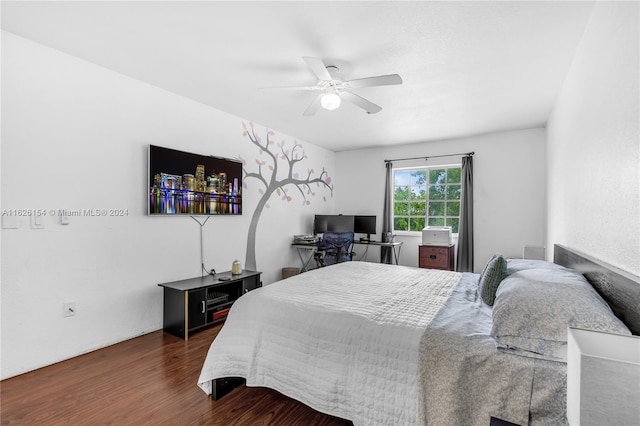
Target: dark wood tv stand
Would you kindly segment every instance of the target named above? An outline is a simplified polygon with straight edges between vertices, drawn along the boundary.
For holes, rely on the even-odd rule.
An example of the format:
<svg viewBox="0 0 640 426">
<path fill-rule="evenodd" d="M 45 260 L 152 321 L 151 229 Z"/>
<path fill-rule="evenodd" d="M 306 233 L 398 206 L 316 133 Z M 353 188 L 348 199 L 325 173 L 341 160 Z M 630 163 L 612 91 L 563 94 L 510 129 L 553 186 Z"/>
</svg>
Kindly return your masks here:
<svg viewBox="0 0 640 426">
<path fill-rule="evenodd" d="M 245 270 L 241 273 L 236 275 L 228 271 L 221 273 L 172 282 L 157 284 L 164 289 L 163 316 L 163 331 L 187 340 L 190 333 L 224 320 L 228 311 L 233 303 L 243 294 L 262 286 L 260 278 L 261 272 Z"/>
</svg>

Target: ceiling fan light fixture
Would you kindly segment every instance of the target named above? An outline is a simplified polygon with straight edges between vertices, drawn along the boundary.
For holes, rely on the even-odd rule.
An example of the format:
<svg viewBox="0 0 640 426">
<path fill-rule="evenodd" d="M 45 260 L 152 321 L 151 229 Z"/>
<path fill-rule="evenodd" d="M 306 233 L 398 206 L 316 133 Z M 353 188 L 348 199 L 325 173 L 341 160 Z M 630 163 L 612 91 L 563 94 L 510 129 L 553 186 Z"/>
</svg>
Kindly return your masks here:
<svg viewBox="0 0 640 426">
<path fill-rule="evenodd" d="M 324 109 L 329 110 L 334 110 L 338 108 L 341 104 L 341 98 L 337 93 L 333 92 L 329 92 L 324 94 L 321 99 L 321 105 Z"/>
</svg>

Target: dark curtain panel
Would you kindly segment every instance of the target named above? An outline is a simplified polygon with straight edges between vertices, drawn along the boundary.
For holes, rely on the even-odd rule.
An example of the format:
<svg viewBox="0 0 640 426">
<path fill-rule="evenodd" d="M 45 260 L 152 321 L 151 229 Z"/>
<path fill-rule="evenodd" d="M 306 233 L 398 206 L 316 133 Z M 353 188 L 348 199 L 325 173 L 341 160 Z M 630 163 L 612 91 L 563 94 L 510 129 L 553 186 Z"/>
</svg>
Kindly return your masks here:
<svg viewBox="0 0 640 426">
<path fill-rule="evenodd" d="M 393 205 L 392 200 L 392 168 L 393 167 L 391 162 L 386 162 L 386 177 L 385 186 L 384 203 L 382 229 L 382 241 L 387 242 L 388 235 L 391 235 L 393 215 L 392 208 Z M 381 247 L 380 254 L 381 252 L 381 263 L 392 264 L 392 247 Z"/>
<path fill-rule="evenodd" d="M 463 272 L 473 272 L 474 266 L 474 250 L 473 227 L 473 163 L 472 161 L 473 157 L 469 155 L 462 158 L 461 177 L 461 195 L 460 216 L 457 255 L 457 264 L 456 271 Z"/>
</svg>

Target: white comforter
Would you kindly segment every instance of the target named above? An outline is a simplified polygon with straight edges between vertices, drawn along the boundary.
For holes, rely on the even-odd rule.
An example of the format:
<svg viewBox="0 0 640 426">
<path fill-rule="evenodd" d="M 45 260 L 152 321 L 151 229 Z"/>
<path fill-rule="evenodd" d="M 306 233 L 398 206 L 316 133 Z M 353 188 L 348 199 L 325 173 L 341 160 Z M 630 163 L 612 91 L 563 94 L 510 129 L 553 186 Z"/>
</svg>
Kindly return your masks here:
<svg viewBox="0 0 640 426">
<path fill-rule="evenodd" d="M 207 394 L 211 393 L 211 380 L 224 377 L 245 377 L 248 386 L 268 386 L 319 411 L 350 420 L 357 425 L 418 425 L 418 370 L 420 341 L 425 329 L 461 277 L 459 273 L 362 262 L 347 262 L 301 274 L 245 294 L 234 304 L 224 326 L 211 346 L 197 383 Z"/>
</svg>

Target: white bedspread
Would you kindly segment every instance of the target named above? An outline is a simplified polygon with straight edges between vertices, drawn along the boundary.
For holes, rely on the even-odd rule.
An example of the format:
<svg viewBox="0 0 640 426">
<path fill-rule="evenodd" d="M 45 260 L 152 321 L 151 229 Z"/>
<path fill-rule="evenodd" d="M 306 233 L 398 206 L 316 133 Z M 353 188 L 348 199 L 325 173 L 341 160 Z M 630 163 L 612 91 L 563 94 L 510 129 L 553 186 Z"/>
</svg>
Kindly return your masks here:
<svg viewBox="0 0 640 426">
<path fill-rule="evenodd" d="M 363 262 L 347 262 L 300 274 L 243 295 L 233 306 L 224 326 L 212 344 L 202 369 L 198 384 L 206 393 L 211 394 L 211 380 L 223 377 L 245 377 L 248 385 L 269 387 L 306 404 L 319 411 L 350 420 L 356 425 L 418 425 L 418 373 L 420 341 L 425 330 L 460 278 L 460 273 Z"/>
</svg>

